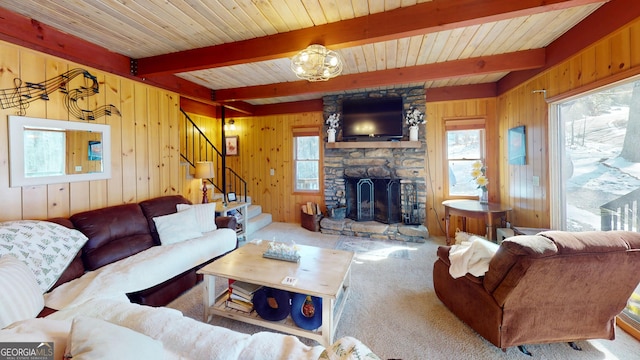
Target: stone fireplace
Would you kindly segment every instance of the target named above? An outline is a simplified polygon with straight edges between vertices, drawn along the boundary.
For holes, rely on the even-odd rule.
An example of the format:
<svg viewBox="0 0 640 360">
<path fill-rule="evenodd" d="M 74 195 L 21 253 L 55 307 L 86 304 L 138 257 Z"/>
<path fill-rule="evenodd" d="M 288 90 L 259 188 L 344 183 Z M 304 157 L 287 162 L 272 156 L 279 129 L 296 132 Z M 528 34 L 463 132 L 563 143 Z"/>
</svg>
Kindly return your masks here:
<svg viewBox="0 0 640 360">
<path fill-rule="evenodd" d="M 356 221 L 368 221 L 373 220 L 387 224 L 399 223 L 402 219 L 401 208 L 401 199 L 400 184 L 399 180 L 393 179 L 383 179 L 353 178 L 345 177 L 346 199 L 346 216 Z"/>
<path fill-rule="evenodd" d="M 408 142 L 408 126 L 404 124 L 402 141 L 381 143 L 357 142 L 340 143 L 342 139 L 339 127 L 335 145 L 328 146 L 325 136 L 324 163 L 324 178 L 325 204 L 330 208 L 346 206 L 346 219 L 323 218 L 320 226 L 323 233 L 418 242 L 422 242 L 428 235 L 428 230 L 424 227 L 426 210 L 426 143 L 424 134 L 425 126 L 420 124 L 419 142 Z M 324 119 L 335 113 L 340 113 L 342 100 L 348 97 L 369 97 L 402 96 L 405 110 L 414 107 L 425 113 L 425 89 L 419 88 L 402 88 L 363 93 L 343 94 L 324 97 Z"/>
</svg>

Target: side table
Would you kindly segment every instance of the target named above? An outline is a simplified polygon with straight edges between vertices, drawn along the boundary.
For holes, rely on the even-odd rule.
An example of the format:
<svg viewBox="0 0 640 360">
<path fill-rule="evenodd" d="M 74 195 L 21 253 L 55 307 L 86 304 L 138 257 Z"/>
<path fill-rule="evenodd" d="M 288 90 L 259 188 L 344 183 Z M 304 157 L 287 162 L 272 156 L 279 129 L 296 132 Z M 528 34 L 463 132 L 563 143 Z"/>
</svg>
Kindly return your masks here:
<svg viewBox="0 0 640 360">
<path fill-rule="evenodd" d="M 236 211 L 241 215 L 236 217 L 237 221 L 236 235 L 237 233 L 238 240 L 245 240 L 246 236 L 248 209 L 249 203 L 245 202 L 229 202 L 226 206 L 222 203 L 217 203 L 216 208 L 216 216 L 229 216 L 230 214 L 235 215 Z"/>
<path fill-rule="evenodd" d="M 475 218 L 480 218 L 484 220 L 486 225 L 486 235 L 489 240 L 495 241 L 493 230 L 497 219 L 502 223 L 506 222 L 507 213 L 511 211 L 510 207 L 495 203 L 483 204 L 476 200 L 447 200 L 442 202 L 445 208 L 445 220 L 446 244 L 450 245 L 449 231 L 450 223 L 450 215 L 462 216 L 463 231 L 466 231 L 466 218 L 470 217 Z"/>
</svg>

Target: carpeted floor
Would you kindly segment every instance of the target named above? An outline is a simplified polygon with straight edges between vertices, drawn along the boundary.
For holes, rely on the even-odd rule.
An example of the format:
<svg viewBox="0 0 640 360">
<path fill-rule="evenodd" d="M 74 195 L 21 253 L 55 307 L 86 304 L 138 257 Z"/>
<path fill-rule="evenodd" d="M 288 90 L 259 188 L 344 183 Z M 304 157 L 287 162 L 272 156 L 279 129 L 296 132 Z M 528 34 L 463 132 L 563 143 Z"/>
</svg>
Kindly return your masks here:
<svg viewBox="0 0 640 360">
<path fill-rule="evenodd" d="M 356 252 L 356 259 L 374 259 L 391 258 L 409 260 L 411 251 L 416 249 L 401 241 L 387 240 L 371 240 L 366 238 L 346 236 L 340 236 L 335 247 L 336 249 Z"/>
<path fill-rule="evenodd" d="M 564 343 L 539 345 L 531 345 L 527 347 L 533 354 L 532 358 L 524 355 L 515 348 L 508 348 L 505 353 L 482 338 L 445 308 L 433 292 L 432 266 L 436 258 L 436 248 L 445 242 L 443 237 L 434 237 L 421 244 L 405 244 L 409 257 L 358 256 L 352 266 L 351 293 L 336 331 L 336 339 L 345 336 L 353 336 L 365 343 L 383 359 L 512 359 L 516 360 L 535 359 L 584 359 L 588 360 L 605 359 L 640 359 L 640 343 L 618 328 L 616 341 L 594 340 L 577 342 L 583 351 L 577 352 Z M 310 232 L 295 224 L 273 223 L 248 239 L 293 240 L 300 244 L 331 248 L 338 248 L 340 242 L 339 237 Z M 203 315 L 202 298 L 202 283 L 168 306 L 182 311 L 185 315 L 201 320 Z M 215 316 L 210 323 L 246 333 L 255 333 L 267 329 Z M 314 340 L 300 339 L 310 345 L 317 345 Z"/>
</svg>

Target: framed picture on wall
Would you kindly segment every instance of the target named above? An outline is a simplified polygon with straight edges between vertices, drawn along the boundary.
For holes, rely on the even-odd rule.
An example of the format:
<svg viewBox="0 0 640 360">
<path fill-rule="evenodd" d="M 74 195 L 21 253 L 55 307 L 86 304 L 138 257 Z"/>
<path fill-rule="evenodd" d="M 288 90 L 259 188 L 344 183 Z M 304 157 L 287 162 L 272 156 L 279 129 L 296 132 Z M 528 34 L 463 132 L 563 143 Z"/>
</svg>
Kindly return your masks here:
<svg viewBox="0 0 640 360">
<path fill-rule="evenodd" d="M 226 154 L 226 155 L 231 156 L 237 156 L 238 154 L 238 136 L 229 136 L 225 138 Z"/>
<path fill-rule="evenodd" d="M 100 141 L 89 141 L 88 146 L 88 160 L 93 161 L 98 161 L 102 160 L 102 145 Z"/>
<path fill-rule="evenodd" d="M 509 164 L 516 165 L 526 165 L 526 137 L 525 126 L 520 126 L 509 129 L 508 136 L 508 150 Z"/>
</svg>

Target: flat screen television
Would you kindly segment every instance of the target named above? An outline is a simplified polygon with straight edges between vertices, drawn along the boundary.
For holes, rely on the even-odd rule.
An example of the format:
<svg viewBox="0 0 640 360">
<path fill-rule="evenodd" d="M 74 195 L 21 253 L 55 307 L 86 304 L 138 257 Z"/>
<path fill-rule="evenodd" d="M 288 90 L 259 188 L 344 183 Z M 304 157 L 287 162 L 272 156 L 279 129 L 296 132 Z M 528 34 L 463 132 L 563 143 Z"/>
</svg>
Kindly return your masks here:
<svg viewBox="0 0 640 360">
<path fill-rule="evenodd" d="M 403 102 L 401 97 L 386 97 L 384 98 L 350 99 L 343 100 L 342 107 L 342 132 L 343 140 L 367 141 L 370 140 L 397 140 L 402 138 L 403 132 Z"/>
</svg>

